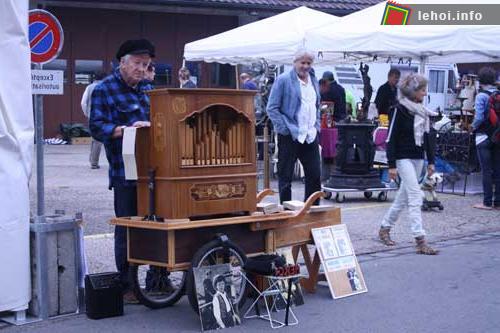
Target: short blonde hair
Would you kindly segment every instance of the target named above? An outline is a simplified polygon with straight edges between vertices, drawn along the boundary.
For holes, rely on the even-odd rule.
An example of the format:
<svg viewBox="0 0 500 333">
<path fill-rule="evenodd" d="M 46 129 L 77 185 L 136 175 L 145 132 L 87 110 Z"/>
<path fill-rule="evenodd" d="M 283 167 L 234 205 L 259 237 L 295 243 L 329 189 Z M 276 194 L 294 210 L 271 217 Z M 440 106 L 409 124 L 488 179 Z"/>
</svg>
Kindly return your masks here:
<svg viewBox="0 0 500 333">
<path fill-rule="evenodd" d="M 428 81 L 426 77 L 422 75 L 414 73 L 412 73 L 402 79 L 399 85 L 400 94 L 405 97 L 409 99 L 414 99 L 416 92 L 421 89 L 427 87 Z"/>
</svg>

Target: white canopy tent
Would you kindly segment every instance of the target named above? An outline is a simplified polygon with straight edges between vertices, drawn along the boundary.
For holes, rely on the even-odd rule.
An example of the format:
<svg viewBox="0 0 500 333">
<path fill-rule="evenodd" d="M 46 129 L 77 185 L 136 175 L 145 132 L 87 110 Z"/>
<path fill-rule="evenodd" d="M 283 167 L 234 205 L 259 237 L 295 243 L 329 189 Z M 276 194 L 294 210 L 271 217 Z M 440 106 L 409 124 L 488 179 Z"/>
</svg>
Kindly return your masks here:
<svg viewBox="0 0 500 333">
<path fill-rule="evenodd" d="M 293 56 L 298 49 L 308 47 L 305 37 L 306 32 L 320 26 L 332 24 L 337 21 L 338 17 L 305 7 L 301 7 L 255 22 L 197 41 L 185 44 L 184 57 L 186 61 L 198 61 L 238 64 L 250 64 L 263 59 L 272 64 L 290 64 Z"/>
<path fill-rule="evenodd" d="M 318 51 L 318 62 L 327 63 L 386 61 L 390 60 L 397 61 L 402 57 L 423 63 L 443 63 L 447 64 L 461 62 L 500 62 L 500 44 L 494 41 L 495 36 L 500 36 L 500 25 L 491 26 L 467 25 L 417 25 L 397 26 L 381 25 L 382 17 L 387 3 L 383 2 L 344 17 L 334 24 L 329 24 L 308 31 L 305 37 L 311 50 Z M 397 3 L 421 4 L 430 3 L 430 0 L 402 0 Z M 473 3 L 493 3 L 490 1 L 481 0 Z M 439 4 L 447 1 L 438 1 Z M 454 0 L 453 4 L 460 1 Z"/>
<path fill-rule="evenodd" d="M 28 0 L 2 0 L 0 4 L 0 21 L 3 25 L 0 29 L 0 62 L 2 66 L 2 79 L 0 83 L 0 264 L 2 270 L 0 277 L 0 311 L 21 311 L 27 309 L 31 294 L 30 279 L 30 263 L 29 226 L 30 212 L 28 183 L 32 168 L 33 142 L 33 114 L 31 90 L 30 51 L 28 39 Z"/>
</svg>

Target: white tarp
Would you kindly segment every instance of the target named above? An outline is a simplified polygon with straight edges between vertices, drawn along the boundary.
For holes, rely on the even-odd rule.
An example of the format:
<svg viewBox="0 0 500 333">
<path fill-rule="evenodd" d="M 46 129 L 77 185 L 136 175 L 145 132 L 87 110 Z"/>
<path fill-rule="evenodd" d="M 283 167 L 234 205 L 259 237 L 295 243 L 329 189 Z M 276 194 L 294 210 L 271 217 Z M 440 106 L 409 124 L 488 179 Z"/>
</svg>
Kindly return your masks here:
<svg viewBox="0 0 500 333">
<path fill-rule="evenodd" d="M 338 17 L 305 7 L 298 8 L 258 21 L 200 40 L 185 44 L 184 57 L 187 61 L 199 61 L 235 64 L 250 64 L 265 58 L 269 63 L 278 64 L 288 64 L 292 62 L 293 55 L 301 48 L 307 48 L 307 42 L 304 37 L 307 31 L 316 27 L 333 23 L 339 19 Z"/>
<path fill-rule="evenodd" d="M 308 31 L 305 37 L 311 50 L 320 51 L 318 61 L 324 63 L 338 63 L 345 62 L 372 61 L 375 55 L 380 62 L 386 62 L 390 56 L 392 61 L 397 61 L 401 57 L 411 58 L 415 61 L 423 60 L 432 64 L 443 63 L 447 64 L 461 62 L 500 62 L 500 43 L 495 42 L 495 36 L 500 36 L 500 26 L 458 25 L 423 25 L 389 26 L 381 24 L 386 1 L 341 18 L 337 23 Z M 397 3 L 404 4 L 447 3 L 447 1 L 411 0 L 402 0 Z M 480 0 L 473 3 L 493 3 L 490 1 Z M 451 3 L 461 3 L 455 0 Z"/>
<path fill-rule="evenodd" d="M 0 5 L 0 59 L 2 79 L 0 81 L 0 265 L 1 269 L 0 280 L 0 312 L 12 310 L 23 310 L 27 308 L 30 297 L 30 275 L 29 226 L 29 196 L 28 183 L 32 167 L 33 141 L 33 115 L 31 89 L 30 62 L 30 51 L 28 39 L 28 0 L 1 0 Z"/>
</svg>

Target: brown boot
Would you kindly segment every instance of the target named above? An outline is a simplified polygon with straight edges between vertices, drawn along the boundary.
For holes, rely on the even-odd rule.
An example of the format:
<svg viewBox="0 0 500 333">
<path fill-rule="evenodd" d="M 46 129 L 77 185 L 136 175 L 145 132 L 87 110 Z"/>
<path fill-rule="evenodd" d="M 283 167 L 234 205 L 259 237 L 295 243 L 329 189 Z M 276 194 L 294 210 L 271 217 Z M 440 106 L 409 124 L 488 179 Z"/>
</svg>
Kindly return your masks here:
<svg viewBox="0 0 500 333">
<path fill-rule="evenodd" d="M 381 227 L 379 231 L 379 238 L 382 243 L 387 246 L 394 246 L 395 244 L 395 242 L 391 239 L 390 234 L 390 227 Z"/>
<path fill-rule="evenodd" d="M 435 255 L 438 254 L 439 251 L 432 248 L 426 243 L 425 238 L 424 236 L 420 236 L 415 238 L 416 242 L 417 254 L 431 255 Z"/>
</svg>

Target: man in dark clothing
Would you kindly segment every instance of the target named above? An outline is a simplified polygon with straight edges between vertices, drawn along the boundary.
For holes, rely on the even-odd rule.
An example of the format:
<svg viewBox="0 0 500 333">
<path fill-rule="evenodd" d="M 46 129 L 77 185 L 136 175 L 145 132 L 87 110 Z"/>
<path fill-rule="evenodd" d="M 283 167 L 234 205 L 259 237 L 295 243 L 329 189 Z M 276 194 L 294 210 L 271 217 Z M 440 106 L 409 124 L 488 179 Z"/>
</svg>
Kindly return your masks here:
<svg viewBox="0 0 500 333">
<path fill-rule="evenodd" d="M 375 100 L 375 103 L 378 110 L 378 115 L 384 114 L 389 115 L 391 108 L 397 104 L 397 85 L 399 81 L 400 77 L 400 70 L 393 68 L 388 73 L 388 80 L 386 83 L 379 87 Z"/>
<path fill-rule="evenodd" d="M 335 81 L 333 73 L 329 71 L 324 71 L 322 78 L 328 82 L 329 82 L 329 88 L 327 92 L 321 94 L 321 101 L 329 101 L 334 102 L 334 112 L 333 117 L 335 122 L 340 121 L 347 117 L 346 106 L 346 98 L 345 89 Z"/>
</svg>

